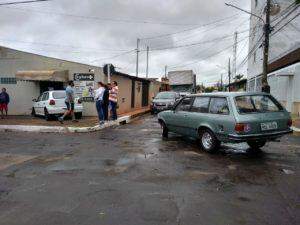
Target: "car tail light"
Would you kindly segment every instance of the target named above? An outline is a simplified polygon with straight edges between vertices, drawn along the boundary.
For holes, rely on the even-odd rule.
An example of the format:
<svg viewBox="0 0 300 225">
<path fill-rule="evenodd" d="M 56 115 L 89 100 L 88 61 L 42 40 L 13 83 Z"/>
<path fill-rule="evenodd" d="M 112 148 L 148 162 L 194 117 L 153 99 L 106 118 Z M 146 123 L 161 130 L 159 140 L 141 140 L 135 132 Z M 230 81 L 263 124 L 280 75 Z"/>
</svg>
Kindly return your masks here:
<svg viewBox="0 0 300 225">
<path fill-rule="evenodd" d="M 239 133 L 242 132 L 249 132 L 251 129 L 250 124 L 241 123 L 237 123 L 235 126 L 235 131 Z"/>
<path fill-rule="evenodd" d="M 51 99 L 49 103 L 51 105 L 55 105 L 55 100 Z"/>
<path fill-rule="evenodd" d="M 293 122 L 292 123 L 292 119 L 289 119 L 287 122 L 288 127 L 291 127 Z"/>
</svg>

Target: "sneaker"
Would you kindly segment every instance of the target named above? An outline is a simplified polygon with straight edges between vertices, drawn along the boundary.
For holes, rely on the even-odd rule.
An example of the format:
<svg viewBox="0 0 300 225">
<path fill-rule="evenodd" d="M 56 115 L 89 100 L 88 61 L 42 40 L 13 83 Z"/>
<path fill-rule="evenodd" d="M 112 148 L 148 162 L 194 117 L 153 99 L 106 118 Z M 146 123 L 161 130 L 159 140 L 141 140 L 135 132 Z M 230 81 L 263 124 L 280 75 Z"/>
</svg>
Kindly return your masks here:
<svg viewBox="0 0 300 225">
<path fill-rule="evenodd" d="M 79 122 L 79 121 L 75 119 L 73 120 L 71 121 L 73 122 Z"/>
<path fill-rule="evenodd" d="M 102 125 L 104 124 L 104 121 L 100 121 L 99 124 Z"/>
<path fill-rule="evenodd" d="M 58 121 L 62 124 L 63 124 L 63 118 L 62 117 L 58 117 Z"/>
</svg>

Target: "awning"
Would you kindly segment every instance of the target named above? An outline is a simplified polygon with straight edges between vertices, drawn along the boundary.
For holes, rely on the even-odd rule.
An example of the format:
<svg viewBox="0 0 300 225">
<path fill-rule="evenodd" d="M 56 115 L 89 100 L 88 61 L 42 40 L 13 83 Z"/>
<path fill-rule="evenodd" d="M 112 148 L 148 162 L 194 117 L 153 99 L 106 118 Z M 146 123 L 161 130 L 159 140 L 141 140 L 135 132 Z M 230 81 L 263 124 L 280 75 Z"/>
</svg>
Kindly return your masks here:
<svg viewBox="0 0 300 225">
<path fill-rule="evenodd" d="M 69 80 L 68 71 L 66 70 L 62 71 L 50 70 L 48 71 L 19 71 L 16 73 L 16 77 L 18 80 L 35 81 L 49 81 L 62 82 L 66 82 Z"/>
</svg>

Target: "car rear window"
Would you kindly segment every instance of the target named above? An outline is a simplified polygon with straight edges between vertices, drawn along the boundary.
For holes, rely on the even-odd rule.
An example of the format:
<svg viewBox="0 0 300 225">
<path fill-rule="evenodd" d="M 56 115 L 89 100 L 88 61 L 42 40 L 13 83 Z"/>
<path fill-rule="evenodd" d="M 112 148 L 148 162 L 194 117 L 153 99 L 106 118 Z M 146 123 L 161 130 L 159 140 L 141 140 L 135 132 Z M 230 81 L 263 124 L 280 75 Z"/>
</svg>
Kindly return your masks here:
<svg viewBox="0 0 300 225">
<path fill-rule="evenodd" d="M 283 110 L 282 106 L 272 97 L 267 95 L 254 95 L 250 96 L 243 96 L 235 97 L 235 102 L 238 112 L 242 114 L 253 113 L 254 113 L 277 112 Z"/>
<path fill-rule="evenodd" d="M 66 97 L 66 93 L 64 92 L 53 92 L 52 95 L 54 99 L 64 99 Z"/>
</svg>

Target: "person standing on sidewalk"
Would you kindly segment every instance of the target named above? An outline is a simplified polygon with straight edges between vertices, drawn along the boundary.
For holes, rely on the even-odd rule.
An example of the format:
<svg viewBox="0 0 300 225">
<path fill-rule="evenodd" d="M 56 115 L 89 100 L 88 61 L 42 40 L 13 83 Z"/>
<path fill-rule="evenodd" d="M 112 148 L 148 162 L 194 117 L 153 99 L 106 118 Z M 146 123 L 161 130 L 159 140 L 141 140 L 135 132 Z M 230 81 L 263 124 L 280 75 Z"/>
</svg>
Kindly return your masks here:
<svg viewBox="0 0 300 225">
<path fill-rule="evenodd" d="M 59 117 L 58 119 L 62 124 L 63 122 L 65 117 L 71 115 L 72 119 L 73 122 L 77 122 L 76 118 L 75 120 L 74 109 L 75 96 L 74 89 L 74 83 L 73 81 L 69 81 L 69 83 L 65 91 L 66 93 L 65 103 L 67 107 L 67 110 L 62 117 Z"/>
<path fill-rule="evenodd" d="M 104 119 L 103 102 L 103 97 L 105 90 L 104 86 L 105 86 L 102 82 L 98 82 L 98 89 L 95 90 L 95 97 L 96 107 L 98 115 L 100 125 L 102 125 L 104 123 Z"/>
<path fill-rule="evenodd" d="M 105 89 L 103 95 L 103 108 L 104 120 L 107 121 L 108 121 L 108 115 L 109 99 L 109 92 L 110 84 L 108 84 L 104 86 Z"/>
<path fill-rule="evenodd" d="M 110 89 L 109 98 L 109 102 L 111 109 L 111 116 L 112 120 L 117 120 L 117 110 L 118 94 L 118 85 L 116 81 L 113 81 L 111 91 Z"/>
<path fill-rule="evenodd" d="M 2 92 L 0 94 L 0 105 L 1 117 L 3 120 L 4 116 L 4 110 L 5 112 L 6 118 L 8 115 L 8 105 L 10 101 L 10 98 L 7 92 L 6 93 L 6 88 L 2 88 Z"/>
</svg>

